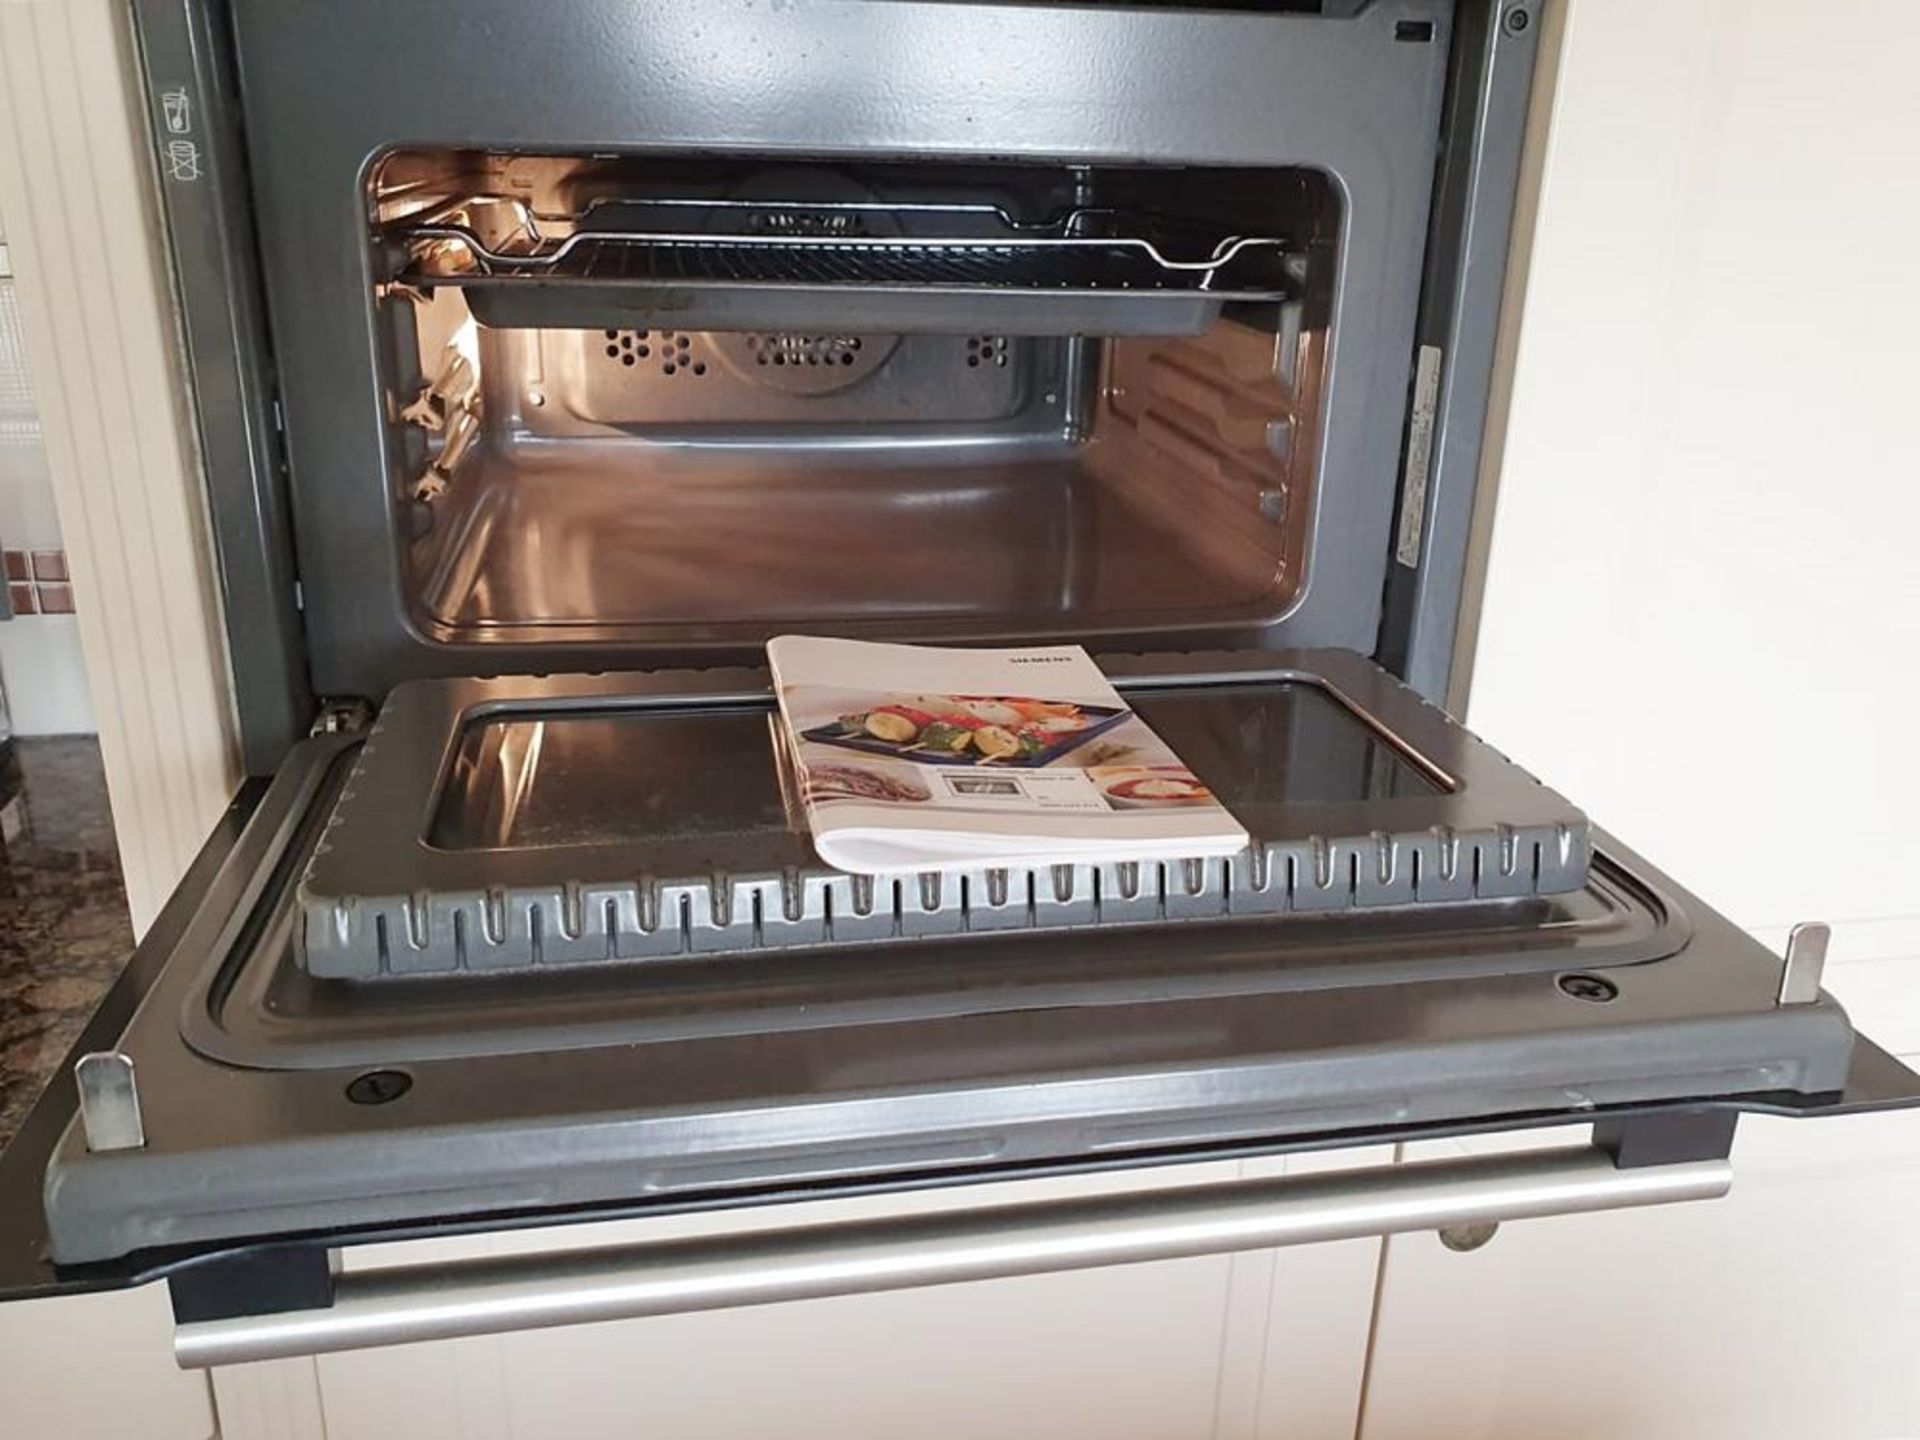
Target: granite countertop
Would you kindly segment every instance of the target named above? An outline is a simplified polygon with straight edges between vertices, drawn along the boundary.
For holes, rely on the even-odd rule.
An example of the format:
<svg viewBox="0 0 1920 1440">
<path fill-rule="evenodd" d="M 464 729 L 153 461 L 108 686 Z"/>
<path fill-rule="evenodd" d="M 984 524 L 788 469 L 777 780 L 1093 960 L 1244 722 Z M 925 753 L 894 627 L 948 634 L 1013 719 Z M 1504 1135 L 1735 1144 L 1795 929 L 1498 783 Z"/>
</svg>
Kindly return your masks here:
<svg viewBox="0 0 1920 1440">
<path fill-rule="evenodd" d="M 0 1147 L 9 1141 L 132 953 L 133 941 L 98 745 L 89 737 L 14 738 L 0 755 Z"/>
</svg>

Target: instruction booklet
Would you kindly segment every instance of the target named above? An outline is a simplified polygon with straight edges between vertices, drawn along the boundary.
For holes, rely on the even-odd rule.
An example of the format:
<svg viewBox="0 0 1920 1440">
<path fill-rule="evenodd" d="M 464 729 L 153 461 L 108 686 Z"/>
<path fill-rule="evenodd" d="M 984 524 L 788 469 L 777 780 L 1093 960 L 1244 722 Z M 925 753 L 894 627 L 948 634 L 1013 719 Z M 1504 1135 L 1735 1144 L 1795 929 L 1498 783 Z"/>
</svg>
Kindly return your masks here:
<svg viewBox="0 0 1920 1440">
<path fill-rule="evenodd" d="M 834 867 L 861 874 L 1198 858 L 1238 853 L 1249 836 L 1207 788 L 1129 707 L 1082 648 L 1073 645 L 989 650 L 885 644 L 785 635 L 767 645 L 781 715 L 782 760 L 790 792 L 800 798 L 819 856 Z"/>
</svg>

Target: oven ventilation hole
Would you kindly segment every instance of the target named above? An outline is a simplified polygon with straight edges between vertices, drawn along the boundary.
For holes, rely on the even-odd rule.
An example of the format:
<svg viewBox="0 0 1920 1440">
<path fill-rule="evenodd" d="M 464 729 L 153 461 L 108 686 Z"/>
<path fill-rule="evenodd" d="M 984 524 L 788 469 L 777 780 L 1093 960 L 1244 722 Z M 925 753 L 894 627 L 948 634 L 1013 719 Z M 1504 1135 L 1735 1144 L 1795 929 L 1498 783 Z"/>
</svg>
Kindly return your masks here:
<svg viewBox="0 0 1920 1440">
<path fill-rule="evenodd" d="M 633 367 L 639 359 L 647 358 L 648 348 L 640 342 L 645 338 L 645 332 L 638 332 L 609 329 L 602 332 L 608 341 L 605 350 L 607 356 L 627 367 Z"/>
<path fill-rule="evenodd" d="M 1003 336 L 968 336 L 966 364 L 969 368 L 979 368 L 985 364 L 1004 369 L 1009 363 L 1007 338 Z"/>
<path fill-rule="evenodd" d="M 796 207 L 752 213 L 747 220 L 750 234 L 820 238 L 856 238 L 869 236 L 872 232 L 864 215 L 856 211 Z"/>
<path fill-rule="evenodd" d="M 837 393 L 864 382 L 887 362 L 900 339 L 894 335 L 815 334 L 791 332 L 723 333 L 712 336 L 713 358 L 718 360 L 736 375 L 764 388 L 789 395 L 822 396 Z"/>
<path fill-rule="evenodd" d="M 695 364 L 691 357 L 692 337 L 686 333 L 665 331 L 658 334 L 660 366 L 661 374 L 670 377 L 683 374 L 703 375 L 707 372 L 704 363 Z"/>
<path fill-rule="evenodd" d="M 668 376 L 684 373 L 702 377 L 708 372 L 704 361 L 694 361 L 691 356 L 692 335 L 675 332 L 654 332 L 647 330 L 609 330 L 604 331 L 606 357 L 630 369 L 642 362 L 659 359 L 661 374 Z"/>
<path fill-rule="evenodd" d="M 745 343 L 757 366 L 790 367 L 851 367 L 856 364 L 865 342 L 858 336 L 816 336 L 788 334 L 748 335 Z"/>
</svg>

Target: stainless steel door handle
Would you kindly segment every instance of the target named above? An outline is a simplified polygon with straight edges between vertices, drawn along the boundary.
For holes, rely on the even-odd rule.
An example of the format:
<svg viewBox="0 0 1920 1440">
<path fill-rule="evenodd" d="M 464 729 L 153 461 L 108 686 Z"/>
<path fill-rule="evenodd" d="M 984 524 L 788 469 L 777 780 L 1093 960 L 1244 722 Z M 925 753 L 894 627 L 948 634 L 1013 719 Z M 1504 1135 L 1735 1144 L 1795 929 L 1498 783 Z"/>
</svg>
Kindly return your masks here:
<svg viewBox="0 0 1920 1440">
<path fill-rule="evenodd" d="M 1722 1159 L 1623 1170 L 1597 1148 L 1575 1147 L 1301 1176 L 1201 1184 L 874 1220 L 779 1228 L 744 1234 L 343 1273 L 329 1308 L 195 1322 L 177 1327 L 174 1352 L 181 1367 L 192 1368 L 424 1341 L 1140 1262 L 1498 1221 L 1719 1197 L 1731 1186 L 1731 1166 Z"/>
</svg>

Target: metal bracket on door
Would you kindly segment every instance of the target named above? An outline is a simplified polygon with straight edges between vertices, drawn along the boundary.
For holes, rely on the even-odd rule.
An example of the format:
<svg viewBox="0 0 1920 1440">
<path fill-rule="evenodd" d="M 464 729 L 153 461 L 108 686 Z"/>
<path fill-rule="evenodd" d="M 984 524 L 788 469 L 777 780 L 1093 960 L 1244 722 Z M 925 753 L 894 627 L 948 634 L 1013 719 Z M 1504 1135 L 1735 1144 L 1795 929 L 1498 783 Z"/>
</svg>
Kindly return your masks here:
<svg viewBox="0 0 1920 1440">
<path fill-rule="evenodd" d="M 311 736 L 358 733 L 370 727 L 375 712 L 371 702 L 361 697 L 323 697 L 309 732 Z"/>
<path fill-rule="evenodd" d="M 176 1328 L 175 1359 L 189 1368 L 577 1324 L 927 1286 L 1718 1197 L 1731 1186 L 1731 1168 L 1724 1158 L 1625 1169 L 1601 1148 L 1582 1146 L 1298 1176 L 1227 1181 L 683 1240 L 415 1265 L 337 1275 L 331 1306 L 181 1323 Z"/>
<path fill-rule="evenodd" d="M 99 1051 L 80 1056 L 73 1071 L 87 1150 L 97 1152 L 144 1148 L 146 1141 L 133 1060 L 119 1051 Z"/>
<path fill-rule="evenodd" d="M 1810 1003 L 1818 999 L 1831 933 L 1830 926 L 1822 922 L 1803 922 L 1794 926 L 1789 935 L 1777 1000 L 1780 1005 Z"/>
</svg>

